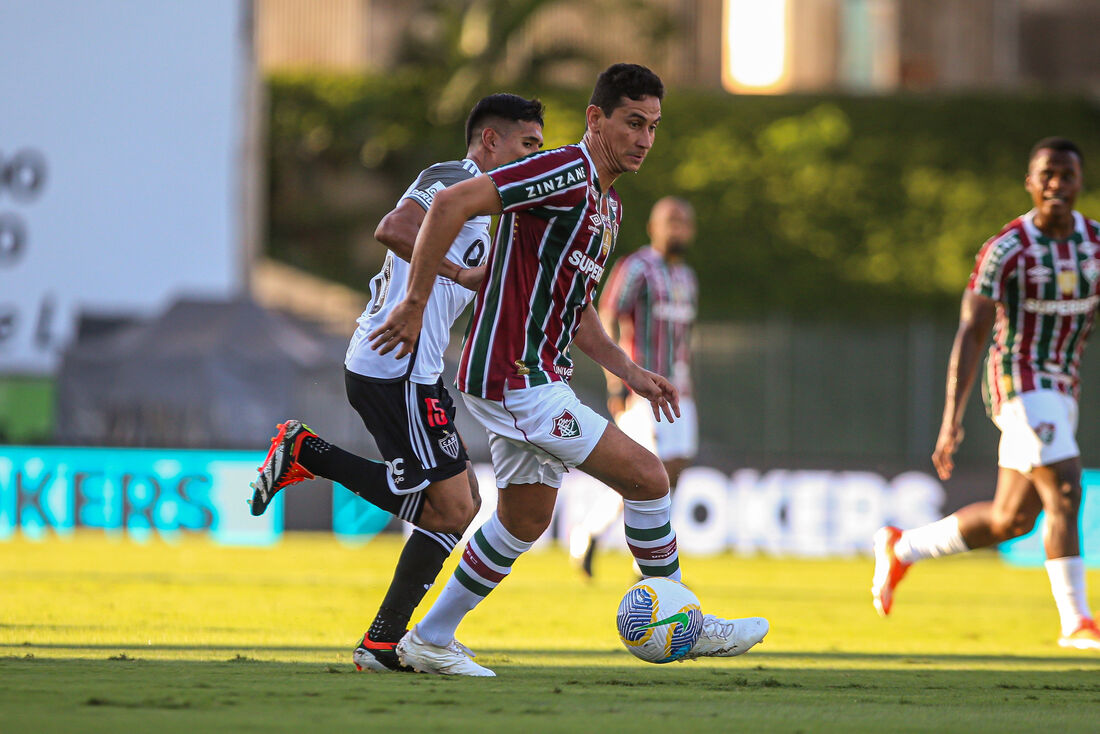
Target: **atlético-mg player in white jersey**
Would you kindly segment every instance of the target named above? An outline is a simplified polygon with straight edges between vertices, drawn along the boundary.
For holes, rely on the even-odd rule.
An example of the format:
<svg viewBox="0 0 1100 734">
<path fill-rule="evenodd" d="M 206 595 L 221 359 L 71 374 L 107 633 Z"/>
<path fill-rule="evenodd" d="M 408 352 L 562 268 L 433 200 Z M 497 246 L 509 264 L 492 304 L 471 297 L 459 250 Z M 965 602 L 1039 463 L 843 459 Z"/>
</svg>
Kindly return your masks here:
<svg viewBox="0 0 1100 734">
<path fill-rule="evenodd" d="M 261 514 L 277 491 L 316 474 L 334 480 L 361 497 L 415 526 L 398 562 L 391 585 L 370 627 L 352 657 L 358 669 L 382 672 L 402 669 L 394 650 L 416 608 L 480 506 L 477 486 L 463 443 L 455 427 L 453 401 L 442 383 L 443 357 L 453 322 L 471 301 L 482 278 L 489 245 L 489 216 L 469 217 L 452 238 L 429 286 L 432 297 L 418 342 L 410 355 L 382 355 L 370 349 L 366 337 L 404 296 L 416 234 L 436 194 L 488 170 L 539 150 L 542 144 L 542 103 L 509 94 L 495 94 L 478 101 L 466 122 L 467 155 L 463 160 L 439 163 L 424 170 L 377 227 L 376 238 L 390 249 L 382 269 L 370 283 L 371 299 L 358 322 L 344 361 L 347 396 L 376 442 L 385 462 L 370 461 L 327 443 L 296 419 L 281 424 L 253 487 L 252 513 Z"/>
<path fill-rule="evenodd" d="M 963 437 L 961 423 L 983 350 L 993 330 L 982 387 L 989 414 L 1001 432 L 998 478 L 993 500 L 971 504 L 932 524 L 904 531 L 890 526 L 879 529 L 874 538 L 876 562 L 872 586 L 873 603 L 882 616 L 890 613 L 897 584 L 915 561 L 987 547 L 1030 532 L 1041 510 L 1045 512 L 1044 541 L 1047 571 L 1061 624 L 1060 647 L 1100 650 L 1100 632 L 1089 609 L 1079 537 L 1079 510 L 1082 497 L 1080 456 L 1076 440 L 1079 360 L 1100 300 L 1100 224 L 1073 210 L 1082 182 L 1082 154 L 1075 144 L 1063 138 L 1043 138 L 1032 148 L 1025 182 L 1035 208 L 1010 222 L 982 247 L 962 301 L 961 314 L 948 368 L 945 406 L 933 461 L 941 479 L 948 480 L 954 469 L 953 455 Z"/>
<path fill-rule="evenodd" d="M 401 662 L 424 672 L 479 676 L 495 675 L 473 661 L 453 637 L 461 619 L 502 581 L 515 561 L 549 526 L 562 473 L 576 466 L 609 485 L 624 497 L 624 522 L 629 546 L 644 575 L 680 578 L 676 538 L 670 522 L 669 481 L 660 460 L 577 399 L 567 383 L 572 373 L 571 346 L 575 345 L 652 404 L 653 412 L 671 421 L 678 412 L 678 392 L 667 379 L 634 363 L 606 334 L 591 301 L 615 242 L 622 216 L 621 202 L 611 184 L 623 173 L 638 171 L 652 145 L 661 115 L 662 82 L 649 68 L 617 63 L 599 75 L 586 115 L 586 133 L 580 143 L 533 155 L 439 192 L 417 237 L 406 298 L 369 337 L 380 353 L 408 354 L 418 338 L 436 267 L 461 224 L 472 216 L 502 213 L 485 278 L 478 292 L 456 381 L 472 414 L 486 427 L 499 491 L 498 509 L 467 544 L 458 568 L 429 612 L 396 646 Z M 740 655 L 761 640 L 769 627 L 763 618 L 728 620 L 705 614 L 699 640 L 685 657 Z"/>
</svg>

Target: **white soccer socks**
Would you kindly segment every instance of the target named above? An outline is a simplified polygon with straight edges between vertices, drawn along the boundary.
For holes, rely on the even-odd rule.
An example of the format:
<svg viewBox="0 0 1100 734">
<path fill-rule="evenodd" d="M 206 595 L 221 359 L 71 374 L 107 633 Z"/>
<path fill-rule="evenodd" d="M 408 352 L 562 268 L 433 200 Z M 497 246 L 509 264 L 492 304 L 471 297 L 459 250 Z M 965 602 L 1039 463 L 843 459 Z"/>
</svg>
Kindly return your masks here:
<svg viewBox="0 0 1100 734">
<path fill-rule="evenodd" d="M 1048 560 L 1044 564 L 1050 580 L 1052 593 L 1058 610 L 1063 635 L 1071 635 L 1077 628 L 1083 619 L 1091 619 L 1092 615 L 1086 597 L 1085 566 L 1081 556 L 1074 556 Z"/>
<path fill-rule="evenodd" d="M 905 564 L 929 558 L 934 558 L 966 552 L 969 550 L 960 532 L 958 518 L 954 515 L 950 515 L 935 522 L 916 528 L 904 531 L 894 547 L 895 556 Z"/>
<path fill-rule="evenodd" d="M 507 532 L 495 512 L 486 523 L 476 531 L 464 550 L 460 563 L 429 611 L 416 627 L 419 637 L 430 644 L 446 647 L 454 639 L 456 629 L 466 614 L 485 598 L 509 574 L 515 559 L 531 548 L 533 543 L 519 540 Z"/>
</svg>

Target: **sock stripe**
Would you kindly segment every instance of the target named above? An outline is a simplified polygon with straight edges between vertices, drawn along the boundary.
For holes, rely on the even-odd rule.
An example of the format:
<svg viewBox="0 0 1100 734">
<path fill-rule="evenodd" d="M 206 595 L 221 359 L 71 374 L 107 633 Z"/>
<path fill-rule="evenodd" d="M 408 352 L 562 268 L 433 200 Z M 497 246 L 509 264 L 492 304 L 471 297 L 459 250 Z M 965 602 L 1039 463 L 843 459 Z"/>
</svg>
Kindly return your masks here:
<svg viewBox="0 0 1100 734">
<path fill-rule="evenodd" d="M 476 581 L 463 571 L 460 565 L 455 569 L 454 578 L 464 587 L 469 591 L 474 594 L 481 597 L 485 597 L 491 592 L 493 587 L 487 586 Z"/>
<path fill-rule="evenodd" d="M 452 552 L 460 538 L 457 534 L 439 533 L 425 530 L 421 528 L 414 528 L 414 533 L 419 533 L 439 544 L 445 551 L 448 555 Z"/>
<path fill-rule="evenodd" d="M 671 576 L 677 572 L 679 568 L 679 564 L 678 559 L 674 559 L 670 564 L 662 566 L 653 566 L 646 563 L 644 561 L 638 560 L 639 569 L 643 571 L 643 575 L 648 576 L 658 576 L 667 577 Z"/>
<path fill-rule="evenodd" d="M 492 563 L 505 568 L 510 568 L 516 559 L 505 556 L 492 547 L 486 538 L 483 532 L 483 528 L 479 528 L 474 534 L 473 539 L 477 544 L 478 548 Z"/>
<path fill-rule="evenodd" d="M 625 526 L 625 534 L 628 539 L 640 541 L 649 541 L 661 539 L 673 533 L 670 522 L 667 522 L 663 525 L 656 528 L 633 528 L 628 525 Z"/>
<path fill-rule="evenodd" d="M 462 556 L 460 563 L 460 567 L 465 567 L 469 573 L 485 581 L 493 583 L 494 585 L 499 584 L 508 573 L 499 571 L 493 568 L 480 557 L 474 550 L 471 544 L 467 544 Z"/>
<path fill-rule="evenodd" d="M 670 558 L 674 558 L 677 554 L 677 545 L 676 538 L 673 537 L 659 546 L 651 547 L 644 547 L 628 542 L 629 549 L 634 557 L 639 560 L 639 563 L 646 561 L 656 562 L 665 561 Z"/>
</svg>

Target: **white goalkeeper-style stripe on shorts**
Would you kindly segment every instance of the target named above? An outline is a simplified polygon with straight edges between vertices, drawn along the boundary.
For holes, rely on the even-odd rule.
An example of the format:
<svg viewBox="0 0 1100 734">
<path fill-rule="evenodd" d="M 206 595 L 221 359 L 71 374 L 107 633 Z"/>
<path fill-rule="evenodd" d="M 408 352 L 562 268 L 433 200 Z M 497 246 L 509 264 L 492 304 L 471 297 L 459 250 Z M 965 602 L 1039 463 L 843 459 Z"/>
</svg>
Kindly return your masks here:
<svg viewBox="0 0 1100 734">
<path fill-rule="evenodd" d="M 1002 433 L 999 446 L 998 466 L 1028 474 L 1035 466 L 1046 466 L 1081 455 L 1075 437 L 1078 420 L 1078 403 L 1070 396 L 1054 390 L 1042 389 L 1020 394 L 1002 403 L 999 413 L 992 419 Z"/>
<path fill-rule="evenodd" d="M 485 428 L 488 434 L 493 467 L 498 489 L 513 484 L 539 483 L 558 488 L 565 472 L 585 461 L 606 429 L 607 420 L 581 402 L 566 382 L 556 381 L 543 385 L 520 389 L 505 389 L 503 401 L 489 400 L 463 393 L 462 397 L 470 412 Z"/>
<path fill-rule="evenodd" d="M 626 409 L 616 418 L 616 424 L 628 436 L 663 461 L 694 458 L 698 449 L 698 431 L 696 407 L 693 398 L 681 398 L 679 403 L 680 417 L 670 423 L 664 415 L 659 423 L 653 415 L 651 402 L 636 395 L 630 395 Z"/>
</svg>

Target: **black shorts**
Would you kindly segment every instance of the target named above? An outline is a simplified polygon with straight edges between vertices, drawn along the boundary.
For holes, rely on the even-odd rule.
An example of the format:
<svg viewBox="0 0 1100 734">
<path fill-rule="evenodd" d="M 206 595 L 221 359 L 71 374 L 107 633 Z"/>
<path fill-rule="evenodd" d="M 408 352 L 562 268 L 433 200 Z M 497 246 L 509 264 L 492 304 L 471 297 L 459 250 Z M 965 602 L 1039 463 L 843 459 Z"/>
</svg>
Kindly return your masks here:
<svg viewBox="0 0 1100 734">
<path fill-rule="evenodd" d="M 389 467 L 391 490 L 400 495 L 422 489 L 429 483 L 444 480 L 466 471 L 468 459 L 467 452 L 454 424 L 455 410 L 454 403 L 440 379 L 433 385 L 423 385 L 404 380 L 376 380 L 345 370 L 345 385 L 350 404 L 358 412 Z"/>
</svg>

